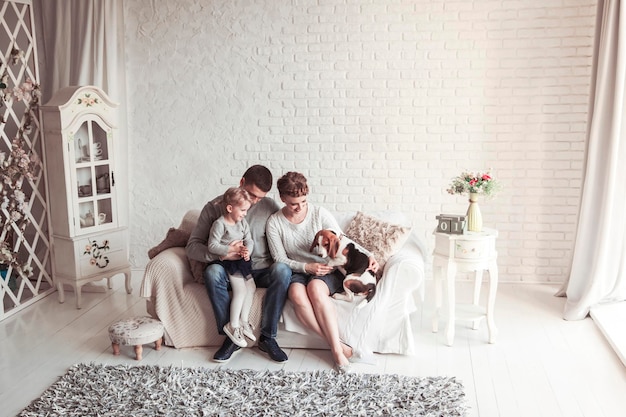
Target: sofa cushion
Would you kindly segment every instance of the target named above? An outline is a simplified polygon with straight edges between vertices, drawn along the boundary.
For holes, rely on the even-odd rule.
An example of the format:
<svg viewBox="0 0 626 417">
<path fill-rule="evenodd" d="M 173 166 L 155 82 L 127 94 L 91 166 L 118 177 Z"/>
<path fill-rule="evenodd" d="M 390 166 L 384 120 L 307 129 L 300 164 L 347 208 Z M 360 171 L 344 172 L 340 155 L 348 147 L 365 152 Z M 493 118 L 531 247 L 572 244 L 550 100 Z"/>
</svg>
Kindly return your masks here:
<svg viewBox="0 0 626 417">
<path fill-rule="evenodd" d="M 406 241 L 411 231 L 410 227 L 392 223 L 359 211 L 344 231 L 346 235 L 372 253 L 379 264 L 379 270 L 382 271 L 388 259 L 400 249 Z"/>
</svg>

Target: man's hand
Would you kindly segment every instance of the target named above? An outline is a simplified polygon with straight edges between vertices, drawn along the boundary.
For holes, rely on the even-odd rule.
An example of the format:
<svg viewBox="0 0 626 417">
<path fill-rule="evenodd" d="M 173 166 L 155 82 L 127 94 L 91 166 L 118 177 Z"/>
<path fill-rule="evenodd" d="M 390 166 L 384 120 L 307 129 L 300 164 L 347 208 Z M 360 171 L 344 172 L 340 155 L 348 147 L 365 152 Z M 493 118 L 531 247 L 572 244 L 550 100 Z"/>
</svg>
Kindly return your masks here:
<svg viewBox="0 0 626 417">
<path fill-rule="evenodd" d="M 246 248 L 245 247 L 242 240 L 237 240 L 230 243 L 227 255 L 223 256 L 220 260 L 238 260 L 243 258 L 240 254 L 241 250 L 242 247 Z"/>
</svg>

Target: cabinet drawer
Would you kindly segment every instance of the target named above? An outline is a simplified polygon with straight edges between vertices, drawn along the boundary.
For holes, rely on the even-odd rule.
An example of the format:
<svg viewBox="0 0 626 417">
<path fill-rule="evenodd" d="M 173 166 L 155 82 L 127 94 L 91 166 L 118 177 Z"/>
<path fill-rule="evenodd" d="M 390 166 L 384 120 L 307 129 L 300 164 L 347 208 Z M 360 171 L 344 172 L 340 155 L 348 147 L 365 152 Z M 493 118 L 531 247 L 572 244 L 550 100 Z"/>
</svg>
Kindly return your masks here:
<svg viewBox="0 0 626 417">
<path fill-rule="evenodd" d="M 106 232 L 92 235 L 81 239 L 80 242 L 82 245 L 81 257 L 92 257 L 93 251 L 108 252 L 113 252 L 127 248 L 128 236 L 128 232 L 126 228 L 121 229 L 116 229 Z"/>
<path fill-rule="evenodd" d="M 80 247 L 79 260 L 81 275 L 90 275 L 96 273 L 101 273 L 108 268 L 114 268 L 126 265 L 128 264 L 128 237 L 127 229 L 117 229 L 112 231 L 91 236 L 81 240 L 82 246 Z"/>
<path fill-rule="evenodd" d="M 487 256 L 489 252 L 490 242 L 489 240 L 457 240 L 455 243 L 455 258 L 466 259 L 479 259 L 483 258 Z"/>
<path fill-rule="evenodd" d="M 490 229 L 486 229 L 481 232 L 471 232 L 460 235 L 435 232 L 435 245 L 434 254 L 445 258 L 471 261 L 476 260 L 485 260 L 497 256 L 495 244 L 497 235 L 497 231 Z"/>
<path fill-rule="evenodd" d="M 111 251 L 109 250 L 101 253 L 99 257 L 95 257 L 88 255 L 81 257 L 80 264 L 80 272 L 82 276 L 86 276 L 103 272 L 109 269 L 125 266 L 128 264 L 128 259 L 124 250 Z"/>
</svg>

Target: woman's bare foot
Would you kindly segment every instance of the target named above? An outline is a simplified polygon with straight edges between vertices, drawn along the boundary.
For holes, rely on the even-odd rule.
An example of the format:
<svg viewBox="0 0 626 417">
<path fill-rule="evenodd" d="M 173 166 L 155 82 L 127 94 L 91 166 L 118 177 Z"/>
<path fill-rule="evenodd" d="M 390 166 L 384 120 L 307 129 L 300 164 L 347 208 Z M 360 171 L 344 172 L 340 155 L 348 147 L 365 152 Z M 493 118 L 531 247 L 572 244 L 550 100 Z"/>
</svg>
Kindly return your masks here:
<svg viewBox="0 0 626 417">
<path fill-rule="evenodd" d="M 348 359 L 343 353 L 335 354 L 333 352 L 333 359 L 337 367 L 347 367 L 351 364 L 350 363 Z"/>
<path fill-rule="evenodd" d="M 335 363 L 333 368 L 339 373 L 347 373 L 351 372 L 351 363 L 341 350 L 340 352 L 333 352 L 333 358 Z"/>
<path fill-rule="evenodd" d="M 351 358 L 353 356 L 353 352 L 352 347 L 342 342 L 341 341 L 342 353 L 343 351 L 343 356 L 347 359 Z"/>
</svg>

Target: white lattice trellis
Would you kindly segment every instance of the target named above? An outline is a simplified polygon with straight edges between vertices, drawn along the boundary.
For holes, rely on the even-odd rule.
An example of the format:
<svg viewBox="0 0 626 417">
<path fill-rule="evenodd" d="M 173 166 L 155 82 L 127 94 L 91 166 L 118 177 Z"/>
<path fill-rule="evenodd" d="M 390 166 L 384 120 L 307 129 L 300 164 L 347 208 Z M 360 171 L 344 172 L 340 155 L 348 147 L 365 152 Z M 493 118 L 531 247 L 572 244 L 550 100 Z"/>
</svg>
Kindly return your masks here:
<svg viewBox="0 0 626 417">
<path fill-rule="evenodd" d="M 23 100 L 18 100 L 13 93 L 13 88 L 22 86 L 29 79 L 36 84 L 40 83 L 37 65 L 36 46 L 31 2 L 26 0 L 0 0 L 0 74 L 3 78 L 4 83 L 0 100 L 0 152 L 9 153 L 14 139 L 19 138 L 23 141 L 23 149 L 43 160 L 44 149 L 40 115 L 36 100 L 29 105 Z M 13 223 L 7 231 L 3 229 L 0 235 L 0 242 L 9 242 L 21 264 L 32 268 L 32 275 L 28 277 L 11 267 L 6 271 L 6 277 L 0 279 L 0 299 L 2 303 L 0 310 L 0 321 L 54 291 L 54 286 L 51 276 L 49 232 L 49 223 L 47 211 L 46 186 L 43 167 L 36 170 L 33 179 L 24 181 L 22 188 L 28 202 L 26 210 L 28 221 L 23 231 Z M 5 206 L 0 206 L 0 219 L 4 225 L 11 214 Z"/>
</svg>

